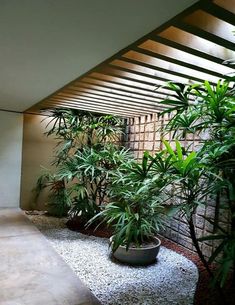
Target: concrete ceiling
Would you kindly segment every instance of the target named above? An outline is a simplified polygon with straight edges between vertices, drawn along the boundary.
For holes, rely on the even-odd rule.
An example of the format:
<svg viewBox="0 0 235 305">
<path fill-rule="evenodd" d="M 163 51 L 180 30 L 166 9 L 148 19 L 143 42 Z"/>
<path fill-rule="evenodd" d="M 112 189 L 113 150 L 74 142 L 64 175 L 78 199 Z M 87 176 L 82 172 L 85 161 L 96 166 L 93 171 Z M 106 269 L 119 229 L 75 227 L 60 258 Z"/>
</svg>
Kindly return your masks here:
<svg viewBox="0 0 235 305">
<path fill-rule="evenodd" d="M 191 0 L 99 0 L 0 0 L 0 108 L 7 110 L 23 111 L 76 78 L 136 40 L 154 29 L 197 1 Z"/>
</svg>

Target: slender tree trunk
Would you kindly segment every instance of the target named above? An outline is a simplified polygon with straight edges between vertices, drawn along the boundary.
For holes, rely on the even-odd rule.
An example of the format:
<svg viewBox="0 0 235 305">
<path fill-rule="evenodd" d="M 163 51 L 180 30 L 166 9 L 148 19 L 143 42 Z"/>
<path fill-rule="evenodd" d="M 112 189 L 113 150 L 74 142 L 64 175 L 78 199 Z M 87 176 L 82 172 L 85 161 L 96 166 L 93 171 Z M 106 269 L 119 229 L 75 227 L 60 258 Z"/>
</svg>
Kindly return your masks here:
<svg viewBox="0 0 235 305">
<path fill-rule="evenodd" d="M 199 244 L 196 235 L 195 228 L 193 220 L 193 216 L 192 214 L 188 220 L 188 221 L 190 232 L 191 237 L 194 245 L 196 249 L 198 255 L 200 259 L 208 273 L 211 278 L 211 279 L 215 279 L 214 275 L 210 268 L 210 267 L 203 254 L 199 246 Z M 221 305 L 228 305 L 226 299 L 226 297 L 223 291 L 218 282 L 217 280 L 216 282 L 216 286 L 220 296 L 221 301 Z"/>
<path fill-rule="evenodd" d="M 188 220 L 189 227 L 190 231 L 190 233 L 194 246 L 195 247 L 199 257 L 205 268 L 210 276 L 210 277 L 214 277 L 214 276 L 200 248 L 199 245 L 196 235 L 195 228 L 193 220 L 193 216 L 192 214 Z"/>
</svg>

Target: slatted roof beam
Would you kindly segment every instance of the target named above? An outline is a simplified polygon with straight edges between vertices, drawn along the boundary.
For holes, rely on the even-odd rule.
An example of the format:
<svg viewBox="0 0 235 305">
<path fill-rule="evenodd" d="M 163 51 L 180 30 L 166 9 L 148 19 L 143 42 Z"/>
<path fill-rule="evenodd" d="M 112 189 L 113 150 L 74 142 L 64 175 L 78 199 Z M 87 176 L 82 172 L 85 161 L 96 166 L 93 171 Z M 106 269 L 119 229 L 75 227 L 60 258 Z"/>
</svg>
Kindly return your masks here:
<svg viewBox="0 0 235 305">
<path fill-rule="evenodd" d="M 118 100 L 107 99 L 101 98 L 95 98 L 88 95 L 75 95 L 63 93 L 60 93 L 60 95 L 56 95 L 50 98 L 64 99 L 68 99 L 76 101 L 79 100 L 86 100 L 98 103 L 103 103 L 107 105 L 107 106 L 112 105 L 118 105 L 116 106 L 126 105 L 134 108 L 138 107 L 137 108 L 153 109 L 154 108 L 159 110 L 163 110 L 166 108 L 165 107 L 157 103 L 152 103 L 150 106 L 148 103 L 148 105 L 140 103 L 136 103 L 128 101 L 119 103 L 121 102 Z"/>
<path fill-rule="evenodd" d="M 174 24 L 174 26 L 180 29 L 197 36 L 206 40 L 210 41 L 223 47 L 229 49 L 233 51 L 235 50 L 234 43 L 223 38 L 210 33 L 202 29 L 201 29 L 189 24 L 187 24 L 181 21 L 178 21 L 178 22 Z"/>
<path fill-rule="evenodd" d="M 164 108 L 159 109 L 157 105 L 155 107 L 154 105 L 150 108 L 144 107 L 140 105 L 139 107 L 135 107 L 131 105 L 125 104 L 108 104 L 103 102 L 97 103 L 97 101 L 93 101 L 86 98 L 79 97 L 75 99 L 76 98 L 70 98 L 60 97 L 62 98 L 57 97 L 53 97 L 48 101 L 59 102 L 68 102 L 74 104 L 78 104 L 79 106 L 79 103 L 84 104 L 84 106 L 89 105 L 95 105 L 98 107 L 104 107 L 107 109 L 112 108 L 117 109 L 121 109 L 134 112 L 137 111 L 142 111 L 144 110 L 150 113 L 154 111 L 158 111 L 159 112 L 164 110 Z"/>
</svg>

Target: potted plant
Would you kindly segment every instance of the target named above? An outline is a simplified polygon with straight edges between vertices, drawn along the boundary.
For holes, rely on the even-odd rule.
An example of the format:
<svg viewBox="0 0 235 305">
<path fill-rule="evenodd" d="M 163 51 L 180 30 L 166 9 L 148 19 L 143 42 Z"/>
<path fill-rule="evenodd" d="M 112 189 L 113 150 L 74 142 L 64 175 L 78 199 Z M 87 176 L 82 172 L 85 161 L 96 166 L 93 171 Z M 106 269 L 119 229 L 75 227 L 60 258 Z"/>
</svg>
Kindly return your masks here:
<svg viewBox="0 0 235 305">
<path fill-rule="evenodd" d="M 102 222 L 106 222 L 113 230 L 113 235 L 110 240 L 111 253 L 113 257 L 122 262 L 134 265 L 147 265 L 155 262 L 160 248 L 161 242 L 156 236 L 160 229 L 164 228 L 164 219 L 166 214 L 166 210 L 163 204 L 166 199 L 163 191 L 167 178 L 163 178 L 162 174 L 156 171 L 157 162 L 157 158 L 163 158 L 162 153 L 152 158 L 149 153 L 145 152 L 141 163 L 132 161 L 122 166 L 116 174 L 113 179 L 109 194 L 111 202 L 105 206 L 103 210 L 95 217 L 89 223 L 102 217 Z"/>
</svg>

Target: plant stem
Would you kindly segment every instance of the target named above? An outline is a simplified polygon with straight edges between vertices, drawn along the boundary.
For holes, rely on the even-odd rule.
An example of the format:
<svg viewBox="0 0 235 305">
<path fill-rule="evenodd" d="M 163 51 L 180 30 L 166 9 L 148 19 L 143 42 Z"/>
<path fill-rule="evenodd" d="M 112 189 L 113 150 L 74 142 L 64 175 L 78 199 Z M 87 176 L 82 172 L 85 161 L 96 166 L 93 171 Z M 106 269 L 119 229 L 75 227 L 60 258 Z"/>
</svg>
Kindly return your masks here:
<svg viewBox="0 0 235 305">
<path fill-rule="evenodd" d="M 190 235 L 197 252 L 198 255 L 200 259 L 203 264 L 209 275 L 212 279 L 215 279 L 214 275 L 210 268 L 208 263 L 205 258 L 199 246 L 199 244 L 196 235 L 195 228 L 193 220 L 193 215 L 195 214 L 192 214 L 188 220 L 189 227 L 190 231 Z M 222 301 L 221 305 L 228 305 L 224 293 L 219 284 L 217 280 L 216 282 L 216 286 L 218 290 L 220 297 Z"/>
<path fill-rule="evenodd" d="M 192 214 L 188 220 L 189 227 L 190 231 L 190 235 L 199 257 L 205 268 L 210 276 L 210 277 L 214 277 L 214 276 L 200 248 L 199 245 L 196 235 L 195 228 L 193 220 L 193 216 Z"/>
</svg>

